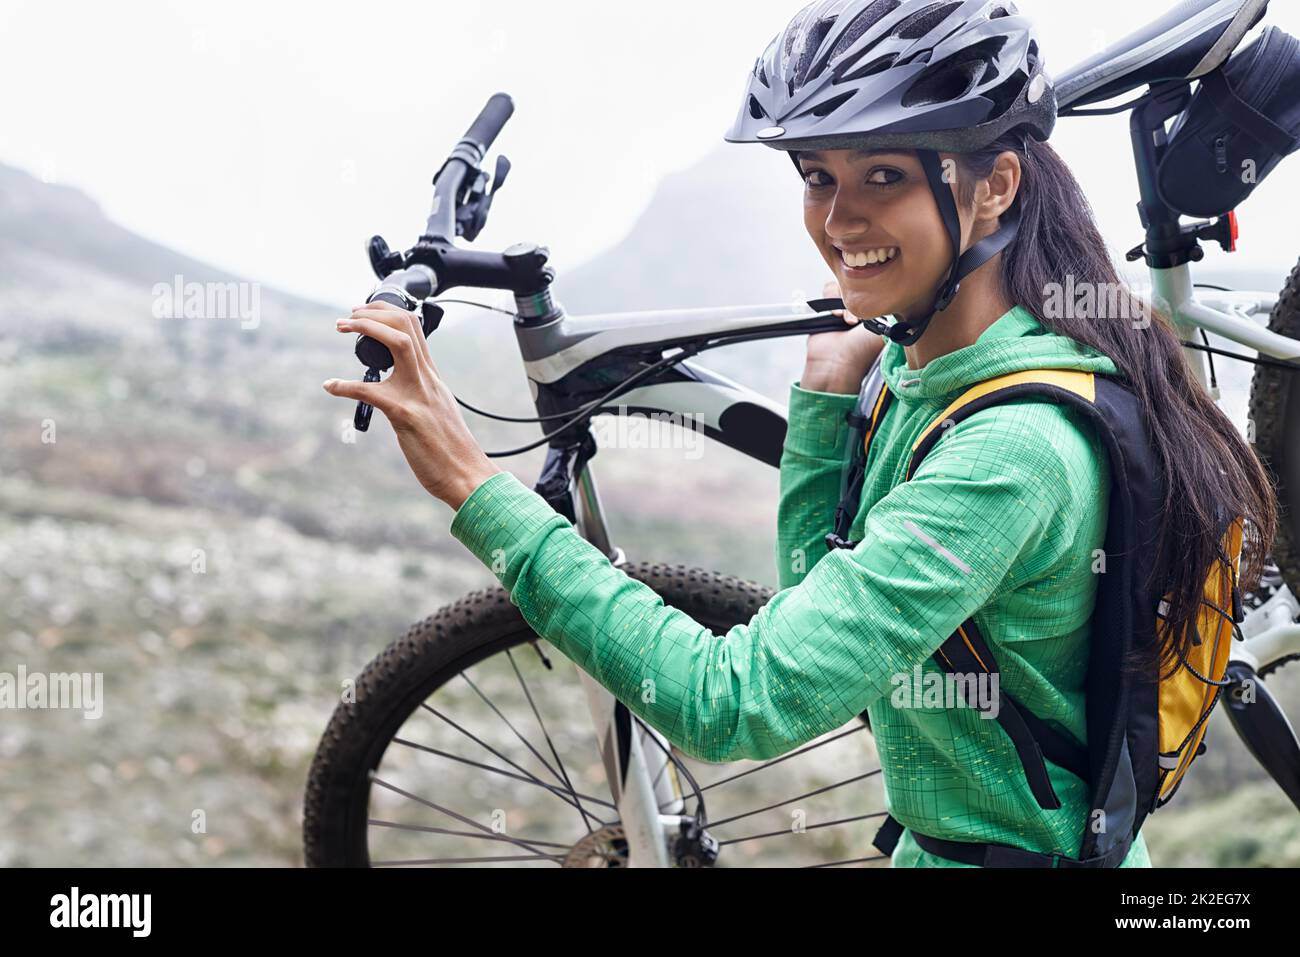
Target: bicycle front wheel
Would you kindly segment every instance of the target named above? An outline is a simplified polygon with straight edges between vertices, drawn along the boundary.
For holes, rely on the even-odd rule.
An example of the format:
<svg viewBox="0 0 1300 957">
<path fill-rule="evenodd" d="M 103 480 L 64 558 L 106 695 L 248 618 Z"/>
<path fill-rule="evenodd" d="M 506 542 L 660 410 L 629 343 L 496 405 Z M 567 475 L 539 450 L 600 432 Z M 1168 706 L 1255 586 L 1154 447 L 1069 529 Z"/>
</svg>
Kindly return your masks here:
<svg viewBox="0 0 1300 957">
<path fill-rule="evenodd" d="M 622 866 L 626 853 L 577 668 L 529 628 L 502 588 L 474 592 L 417 624 L 370 663 L 356 682 L 354 699 L 340 702 L 323 736 L 309 775 L 304 808 L 305 859 L 308 866 L 549 866 Z M 769 762 L 699 763 L 672 749 L 675 766 L 696 786 L 683 792 L 687 815 L 703 811 L 707 833 L 720 843 L 718 866 L 889 865 L 870 844 L 886 808 L 874 745 L 860 720 Z M 716 634 L 751 619 L 773 593 L 764 587 L 721 574 L 661 564 L 632 563 L 623 570 Z M 658 747 L 638 722 L 646 753 Z"/>
</svg>

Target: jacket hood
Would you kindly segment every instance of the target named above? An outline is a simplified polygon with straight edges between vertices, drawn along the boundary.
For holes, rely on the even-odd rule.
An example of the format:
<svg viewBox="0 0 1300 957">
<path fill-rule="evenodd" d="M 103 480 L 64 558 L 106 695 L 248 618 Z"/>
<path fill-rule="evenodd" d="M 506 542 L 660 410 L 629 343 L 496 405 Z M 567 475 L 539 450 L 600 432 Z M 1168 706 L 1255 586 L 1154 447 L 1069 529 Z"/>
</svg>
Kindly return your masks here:
<svg viewBox="0 0 1300 957">
<path fill-rule="evenodd" d="M 904 347 L 892 341 L 887 342 L 881 360 L 881 371 L 890 390 L 901 400 L 950 400 L 974 384 L 1000 375 L 1032 369 L 1065 369 L 1117 375 L 1119 370 L 1110 358 L 1083 344 L 1045 328 L 1031 312 L 1021 306 L 1015 306 L 992 324 L 970 345 L 934 359 L 921 369 L 909 369 Z"/>
</svg>

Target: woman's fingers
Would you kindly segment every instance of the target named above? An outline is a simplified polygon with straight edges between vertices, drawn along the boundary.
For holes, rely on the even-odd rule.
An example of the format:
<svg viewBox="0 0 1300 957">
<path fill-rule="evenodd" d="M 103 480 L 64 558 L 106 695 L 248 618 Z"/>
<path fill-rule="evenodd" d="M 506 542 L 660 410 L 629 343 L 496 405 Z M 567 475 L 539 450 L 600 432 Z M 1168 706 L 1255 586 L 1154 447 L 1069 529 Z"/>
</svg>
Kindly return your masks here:
<svg viewBox="0 0 1300 957">
<path fill-rule="evenodd" d="M 340 330 L 344 330 L 344 323 L 351 322 L 356 323 L 366 320 L 381 324 L 406 336 L 415 347 L 415 355 L 422 357 L 436 373 L 436 367 L 429 352 L 422 325 L 415 313 L 404 310 L 380 300 L 370 304 L 354 307 L 351 318 L 340 321 Z M 370 336 L 369 331 L 358 326 L 354 330 Z M 375 338 L 392 348 L 391 344 L 377 335 L 371 335 Z"/>
<path fill-rule="evenodd" d="M 380 383 L 370 383 L 353 380 L 346 380 L 330 379 L 323 383 L 324 390 L 330 394 L 335 396 L 362 401 L 382 410 L 382 394 L 379 390 Z"/>
<path fill-rule="evenodd" d="M 833 280 L 829 280 L 824 284 L 823 291 L 823 298 L 842 299 L 841 291 L 837 281 Z M 831 312 L 832 315 L 846 318 L 846 310 L 838 309 Z"/>
<path fill-rule="evenodd" d="M 381 343 L 388 348 L 393 355 L 395 367 L 403 367 L 416 357 L 416 348 L 409 331 L 391 326 L 374 318 L 359 318 L 357 313 L 352 318 L 338 320 L 338 331 L 345 333 L 358 333 L 369 337 Z"/>
</svg>

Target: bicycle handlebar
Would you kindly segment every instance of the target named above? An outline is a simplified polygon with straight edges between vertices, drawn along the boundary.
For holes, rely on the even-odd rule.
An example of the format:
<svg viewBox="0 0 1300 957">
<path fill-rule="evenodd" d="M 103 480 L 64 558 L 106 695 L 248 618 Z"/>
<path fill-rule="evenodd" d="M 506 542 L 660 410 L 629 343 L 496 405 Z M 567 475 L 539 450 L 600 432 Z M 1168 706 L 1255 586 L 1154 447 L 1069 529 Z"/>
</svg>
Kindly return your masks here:
<svg viewBox="0 0 1300 957">
<path fill-rule="evenodd" d="M 464 138 L 473 141 L 479 145 L 484 154 L 488 151 L 506 123 L 515 111 L 512 99 L 507 94 L 498 93 L 492 96 L 471 125 Z"/>
<path fill-rule="evenodd" d="M 514 112 L 513 100 L 505 93 L 494 93 L 445 160 L 433 179 L 434 198 L 425 229 L 413 250 L 394 256 L 379 236 L 371 240 L 371 263 L 384 279 L 366 302 L 382 301 L 413 311 L 429 297 L 453 285 L 469 284 L 497 288 L 511 288 L 512 275 L 504 256 L 458 249 L 452 244 L 464 227 L 471 240 L 486 217 L 492 196 L 483 194 L 485 176 L 478 166 Z M 363 335 L 356 340 L 355 353 L 367 370 L 366 381 L 378 381 L 379 373 L 393 367 L 391 351 L 381 343 Z M 372 409 L 365 403 L 359 403 L 353 423 L 359 432 L 368 430 Z M 442 313 L 426 309 L 423 318 L 425 336 L 431 333 Z M 494 192 L 500 186 L 509 162 L 499 158 Z M 468 224 L 461 221 L 462 208 L 468 212 Z M 464 187 L 470 177 L 469 190 Z"/>
</svg>

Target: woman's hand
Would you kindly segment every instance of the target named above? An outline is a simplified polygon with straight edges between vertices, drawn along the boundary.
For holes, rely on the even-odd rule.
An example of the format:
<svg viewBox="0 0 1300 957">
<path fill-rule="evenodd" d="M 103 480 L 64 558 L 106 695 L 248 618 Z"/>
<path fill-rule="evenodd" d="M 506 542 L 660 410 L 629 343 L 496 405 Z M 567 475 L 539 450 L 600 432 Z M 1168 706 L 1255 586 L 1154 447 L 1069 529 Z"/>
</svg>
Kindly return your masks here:
<svg viewBox="0 0 1300 957">
<path fill-rule="evenodd" d="M 861 386 L 862 381 L 884 347 L 884 339 L 860 324 L 860 319 L 845 310 L 835 310 L 833 314 L 841 316 L 851 328 L 842 331 L 812 334 L 808 338 L 806 364 L 798 385 L 804 390 L 833 393 L 857 394 Z M 829 280 L 824 287 L 823 296 L 827 298 L 842 298 L 837 281 Z"/>
<path fill-rule="evenodd" d="M 335 396 L 364 401 L 385 414 L 393 428 L 408 463 L 425 489 L 457 510 L 480 483 L 500 471 L 483 452 L 466 425 L 455 398 L 440 377 L 430 355 L 419 318 L 415 314 L 381 301 L 354 308 L 350 317 L 338 320 L 337 327 L 340 333 L 367 335 L 388 347 L 394 358 L 394 370 L 384 382 L 372 383 L 331 379 L 324 383 L 325 390 Z"/>
</svg>

